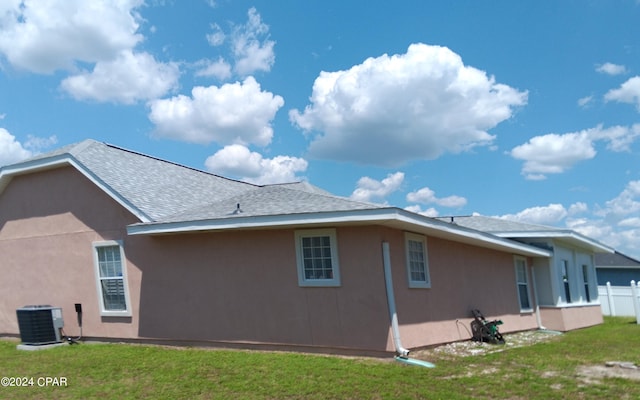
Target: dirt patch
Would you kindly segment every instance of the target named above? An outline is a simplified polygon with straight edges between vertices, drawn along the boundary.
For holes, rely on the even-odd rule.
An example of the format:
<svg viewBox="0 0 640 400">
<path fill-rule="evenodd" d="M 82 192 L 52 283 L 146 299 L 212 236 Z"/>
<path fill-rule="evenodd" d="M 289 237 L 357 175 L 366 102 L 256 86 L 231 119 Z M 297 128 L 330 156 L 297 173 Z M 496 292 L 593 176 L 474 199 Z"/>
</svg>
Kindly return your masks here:
<svg viewBox="0 0 640 400">
<path fill-rule="evenodd" d="M 498 345 L 486 343 L 481 343 L 470 340 L 452 343 L 428 349 L 415 351 L 410 354 L 414 358 L 433 361 L 486 354 L 503 351 L 514 348 L 532 345 L 537 343 L 554 340 L 562 336 L 556 332 L 544 331 L 528 331 L 512 334 L 504 335 L 506 343 L 502 345 Z M 602 365 L 593 365 L 581 366 L 576 369 L 576 378 L 584 385 L 601 384 L 604 378 L 620 378 L 640 381 L 640 367 L 634 363 L 622 361 L 609 361 Z M 470 363 L 462 374 L 445 378 L 448 379 L 496 373 L 495 369 Z M 544 371 L 540 377 L 552 379 L 564 374 L 557 371 Z M 562 385 L 558 383 L 551 386 L 555 389 L 562 390 Z"/>
<path fill-rule="evenodd" d="M 640 368 L 633 363 L 620 361 L 611 361 L 602 365 L 582 366 L 577 368 L 577 376 L 584 384 L 600 384 L 603 378 L 621 378 L 640 381 Z"/>
</svg>

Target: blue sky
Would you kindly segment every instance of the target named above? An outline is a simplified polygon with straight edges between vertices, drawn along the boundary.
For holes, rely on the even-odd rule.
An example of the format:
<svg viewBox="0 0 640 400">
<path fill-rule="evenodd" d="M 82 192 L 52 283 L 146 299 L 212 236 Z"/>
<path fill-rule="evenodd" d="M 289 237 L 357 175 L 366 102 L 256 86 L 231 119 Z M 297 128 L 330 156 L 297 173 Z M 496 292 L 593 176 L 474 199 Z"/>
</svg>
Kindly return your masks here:
<svg viewBox="0 0 640 400">
<path fill-rule="evenodd" d="M 0 2 L 0 166 L 71 143 L 91 138 L 228 177 L 260 183 L 306 180 L 338 195 L 393 205 L 430 216 L 481 214 L 574 229 L 640 259 L 640 1 L 468 1 L 446 2 L 402 1 L 269 1 L 215 0 L 166 1 L 4 0 Z"/>
</svg>

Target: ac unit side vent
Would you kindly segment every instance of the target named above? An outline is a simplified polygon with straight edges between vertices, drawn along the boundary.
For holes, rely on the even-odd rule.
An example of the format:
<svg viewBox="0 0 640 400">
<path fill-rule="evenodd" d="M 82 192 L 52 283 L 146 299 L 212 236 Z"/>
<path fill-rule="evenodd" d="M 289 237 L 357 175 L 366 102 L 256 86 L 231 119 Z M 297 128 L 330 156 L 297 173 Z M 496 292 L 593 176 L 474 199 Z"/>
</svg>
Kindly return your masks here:
<svg viewBox="0 0 640 400">
<path fill-rule="evenodd" d="M 61 330 L 63 326 L 62 310 L 58 307 L 53 307 L 46 305 L 39 305 L 35 306 L 26 306 L 16 310 L 21 339 L 22 343 L 28 345 L 43 345 L 61 342 Z"/>
</svg>

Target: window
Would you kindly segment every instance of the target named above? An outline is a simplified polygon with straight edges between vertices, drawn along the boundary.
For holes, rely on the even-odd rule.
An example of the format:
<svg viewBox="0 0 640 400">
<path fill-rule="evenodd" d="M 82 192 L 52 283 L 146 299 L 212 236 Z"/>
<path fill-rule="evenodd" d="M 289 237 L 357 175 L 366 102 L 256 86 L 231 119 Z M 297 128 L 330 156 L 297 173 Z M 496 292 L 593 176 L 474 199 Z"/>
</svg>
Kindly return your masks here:
<svg viewBox="0 0 640 400">
<path fill-rule="evenodd" d="M 526 263 L 526 259 L 519 257 L 515 257 L 516 281 L 519 300 L 520 306 L 521 311 L 529 311 L 532 309 L 530 300 L 529 291 L 528 277 Z"/>
<path fill-rule="evenodd" d="M 405 234 L 406 259 L 409 285 L 412 288 L 430 288 L 430 281 L 427 257 L 426 237 L 410 233 Z"/>
<path fill-rule="evenodd" d="M 308 230 L 296 231 L 295 235 L 296 243 L 296 251 L 299 282 L 300 286 L 340 286 L 340 280 L 336 236 L 335 229 L 320 229 L 316 230 Z"/>
<path fill-rule="evenodd" d="M 583 279 L 584 284 L 585 298 L 586 302 L 591 302 L 590 288 L 589 281 L 589 272 L 588 274 L 589 266 L 584 264 L 582 265 Z"/>
<path fill-rule="evenodd" d="M 126 266 L 124 262 L 124 256 L 122 247 L 119 242 L 111 241 L 105 242 L 94 243 L 94 261 L 96 272 L 97 285 L 99 298 L 99 302 L 101 309 L 101 315 L 106 316 L 131 316 L 131 311 L 129 306 L 128 291 L 126 279 Z"/>
<path fill-rule="evenodd" d="M 564 287 L 565 297 L 566 303 L 572 303 L 570 288 L 569 265 L 569 264 L 568 260 L 562 260 L 562 278 Z"/>
</svg>

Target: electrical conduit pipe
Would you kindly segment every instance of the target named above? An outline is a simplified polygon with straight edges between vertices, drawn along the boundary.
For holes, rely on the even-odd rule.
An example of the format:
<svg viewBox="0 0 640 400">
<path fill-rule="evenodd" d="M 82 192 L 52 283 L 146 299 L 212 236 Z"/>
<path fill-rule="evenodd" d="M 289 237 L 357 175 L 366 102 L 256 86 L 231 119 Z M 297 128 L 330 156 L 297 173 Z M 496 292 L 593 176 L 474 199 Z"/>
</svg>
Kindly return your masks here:
<svg viewBox="0 0 640 400">
<path fill-rule="evenodd" d="M 402 346 L 400 336 L 397 313 L 395 303 L 395 299 L 391 271 L 391 265 L 389 243 L 387 242 L 382 242 L 383 262 L 386 291 L 388 303 L 389 312 L 391 319 L 391 324 L 393 340 L 397 355 L 396 354 L 395 360 L 403 363 L 431 368 L 435 367 L 435 365 L 425 361 L 414 359 L 408 357 L 410 351 Z"/>
</svg>

